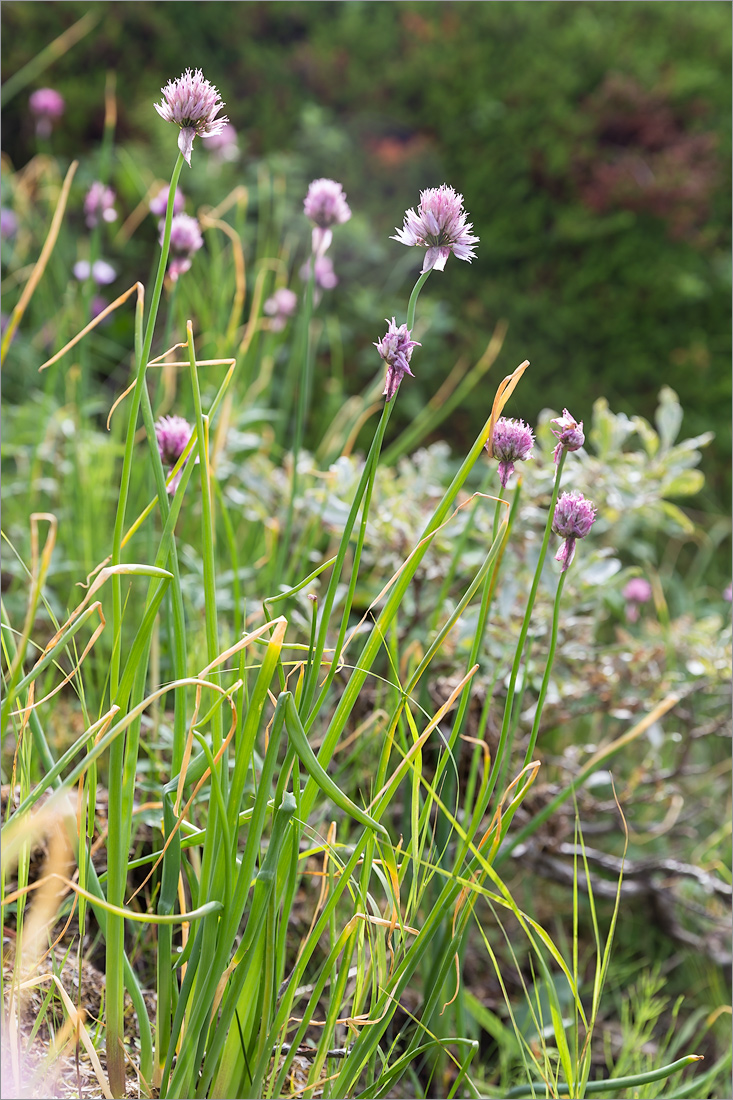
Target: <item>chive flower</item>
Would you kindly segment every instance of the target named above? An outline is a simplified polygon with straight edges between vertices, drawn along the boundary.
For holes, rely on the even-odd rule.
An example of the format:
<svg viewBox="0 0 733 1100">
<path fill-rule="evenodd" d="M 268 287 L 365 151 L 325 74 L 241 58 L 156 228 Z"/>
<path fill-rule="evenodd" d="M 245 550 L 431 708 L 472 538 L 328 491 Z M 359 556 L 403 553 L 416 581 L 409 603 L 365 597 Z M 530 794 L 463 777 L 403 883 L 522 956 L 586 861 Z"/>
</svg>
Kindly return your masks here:
<svg viewBox="0 0 733 1100">
<path fill-rule="evenodd" d="M 304 202 L 304 213 L 313 224 L 312 241 L 312 251 L 317 256 L 323 256 L 330 245 L 332 238 L 332 225 L 343 224 L 351 218 L 351 211 L 341 184 L 331 179 L 319 178 L 310 183 Z"/>
<path fill-rule="evenodd" d="M 596 509 L 592 502 L 586 499 L 578 490 L 561 493 L 556 505 L 552 527 L 553 532 L 560 535 L 565 541 L 554 558 L 562 563 L 561 571 L 565 572 L 574 558 L 576 540 L 585 537 L 589 532 L 596 518 Z"/>
<path fill-rule="evenodd" d="M 396 231 L 396 235 L 390 238 L 409 246 L 421 246 L 427 249 L 421 270 L 423 274 L 432 269 L 443 271 L 448 257 L 451 252 L 458 258 L 470 262 L 475 258 L 474 246 L 480 239 L 471 233 L 472 226 L 463 207 L 463 196 L 444 183 L 440 187 L 421 190 L 419 207 L 417 212 L 412 208 L 405 212 L 403 228 Z"/>
<path fill-rule="evenodd" d="M 165 185 L 149 202 L 149 209 L 153 215 L 160 218 L 164 218 L 167 210 L 169 191 L 169 185 Z M 185 205 L 185 198 L 183 192 L 178 188 L 176 188 L 173 204 L 173 215 L 183 212 Z"/>
<path fill-rule="evenodd" d="M 338 284 L 339 280 L 335 273 L 332 260 L 327 256 L 316 255 L 313 260 L 313 270 L 315 285 L 318 288 L 328 290 L 335 288 Z M 300 276 L 305 282 L 310 276 L 310 265 L 311 261 L 309 260 L 300 268 Z"/>
<path fill-rule="evenodd" d="M 171 258 L 168 269 L 169 276 L 174 283 L 179 276 L 191 268 L 193 254 L 203 246 L 203 239 L 197 219 L 184 213 L 173 215 L 171 226 L 170 244 Z M 160 242 L 162 246 L 164 234 L 164 222 L 160 223 Z"/>
<path fill-rule="evenodd" d="M 627 621 L 632 622 L 638 621 L 639 616 L 639 605 L 648 602 L 652 596 L 652 588 L 649 582 L 645 579 L 641 577 L 636 577 L 631 579 L 625 586 L 622 591 L 622 595 L 627 602 L 625 610 Z"/>
<path fill-rule="evenodd" d="M 297 296 L 294 291 L 286 287 L 279 287 L 265 302 L 263 308 L 264 313 L 272 318 L 269 324 L 270 331 L 278 332 L 283 330 L 287 322 L 293 315 L 297 307 Z"/>
<path fill-rule="evenodd" d="M 65 110 L 65 102 L 62 96 L 55 89 L 43 88 L 35 91 L 29 96 L 29 107 L 36 120 L 36 135 L 42 138 L 49 138 L 52 131 L 53 122 L 62 116 Z"/>
<path fill-rule="evenodd" d="M 380 355 L 387 365 L 386 385 L 383 394 L 388 402 L 393 399 L 405 374 L 414 377 L 409 365 L 413 350 L 415 346 L 421 346 L 419 342 L 413 341 L 405 323 L 397 327 L 394 316 L 390 322 L 387 318 L 388 329 L 384 337 L 375 344 Z"/>
<path fill-rule="evenodd" d="M 163 465 L 171 469 L 179 459 L 190 439 L 193 429 L 190 423 L 184 418 L 175 415 L 160 417 L 155 424 L 155 431 L 158 448 Z M 173 495 L 180 479 L 182 469 L 168 487 L 167 492 Z"/>
<path fill-rule="evenodd" d="M 117 277 L 117 273 L 114 267 L 106 261 L 102 259 L 97 259 L 91 267 L 88 260 L 81 260 L 74 264 L 73 271 L 74 276 L 78 281 L 83 282 L 91 275 L 97 286 L 107 285 L 113 282 Z"/>
<path fill-rule="evenodd" d="M 531 457 L 534 442 L 534 438 L 531 428 L 521 420 L 499 417 L 495 424 L 493 434 L 492 457 L 499 460 L 498 470 L 502 487 L 505 488 L 514 469 L 514 463 L 518 461 L 524 461 Z"/>
<path fill-rule="evenodd" d="M 9 239 L 16 235 L 18 227 L 18 220 L 16 215 L 10 208 L 2 207 L 0 210 L 0 237 L 3 239 Z"/>
<path fill-rule="evenodd" d="M 226 116 L 216 117 L 224 105 L 217 88 L 205 79 L 201 69 L 188 69 L 179 78 L 162 87 L 163 102 L 154 104 L 155 109 L 162 118 L 179 126 L 178 147 L 190 168 L 193 143 L 195 136 L 207 137 L 218 134 L 229 121 Z"/>
<path fill-rule="evenodd" d="M 114 206 L 116 196 L 114 190 L 99 181 L 94 181 L 90 187 L 85 198 L 83 207 L 87 226 L 91 229 L 98 224 L 100 219 L 109 223 L 114 222 L 118 216 Z"/>
<path fill-rule="evenodd" d="M 583 429 L 583 422 L 576 422 L 568 410 L 564 408 L 562 416 L 551 420 L 551 424 L 557 427 L 551 429 L 558 441 L 553 454 L 555 464 L 557 464 L 563 451 L 571 452 L 580 449 L 585 441 Z"/>
</svg>

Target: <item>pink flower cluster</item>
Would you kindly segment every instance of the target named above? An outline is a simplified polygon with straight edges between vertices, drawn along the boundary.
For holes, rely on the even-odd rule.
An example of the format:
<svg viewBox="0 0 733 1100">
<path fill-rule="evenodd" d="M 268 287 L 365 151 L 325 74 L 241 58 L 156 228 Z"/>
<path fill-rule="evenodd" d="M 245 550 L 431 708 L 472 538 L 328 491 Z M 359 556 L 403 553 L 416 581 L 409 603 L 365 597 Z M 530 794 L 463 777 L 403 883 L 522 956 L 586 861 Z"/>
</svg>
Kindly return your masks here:
<svg viewBox="0 0 733 1100">
<path fill-rule="evenodd" d="M 193 429 L 186 419 L 176 415 L 160 417 L 155 425 L 156 438 L 162 463 L 171 470 L 181 456 L 190 439 Z M 168 486 L 168 493 L 173 495 L 180 480 L 182 469 Z"/>
<path fill-rule="evenodd" d="M 558 461 L 563 451 L 571 452 L 579 449 L 584 445 L 585 439 L 583 428 L 583 422 L 576 422 L 568 410 L 564 408 L 562 417 L 555 418 L 550 422 L 557 427 L 551 429 L 558 441 L 553 454 L 555 465 Z"/>
<path fill-rule="evenodd" d="M 114 207 L 116 197 L 114 191 L 99 181 L 94 181 L 90 187 L 84 201 L 84 211 L 87 227 L 92 228 L 98 224 L 100 219 L 108 223 L 114 222 L 117 218 L 117 212 Z"/>
<path fill-rule="evenodd" d="M 405 374 L 414 377 L 409 365 L 413 350 L 415 346 L 420 346 L 419 342 L 413 341 L 406 324 L 397 327 L 394 316 L 390 322 L 388 318 L 388 329 L 384 337 L 375 344 L 380 355 L 387 365 L 386 385 L 383 394 L 388 402 L 393 399 Z"/>
<path fill-rule="evenodd" d="M 451 252 L 458 258 L 470 262 L 475 256 L 474 246 L 480 240 L 470 232 L 473 227 L 467 220 L 467 215 L 463 208 L 463 196 L 444 183 L 439 188 L 431 188 L 421 192 L 418 212 L 411 208 L 405 212 L 403 226 L 392 238 L 408 246 L 421 246 L 427 249 L 421 272 L 425 273 L 433 268 L 442 271 Z"/>
<path fill-rule="evenodd" d="M 524 421 L 500 417 L 494 427 L 492 446 L 494 458 L 499 460 L 499 466 L 498 470 L 502 487 L 506 487 L 509 478 L 514 470 L 514 462 L 527 460 L 531 455 L 534 443 L 534 437 L 531 429 Z"/>
<path fill-rule="evenodd" d="M 283 330 L 287 322 L 293 315 L 297 306 L 297 296 L 294 291 L 286 287 L 281 287 L 274 291 L 273 295 L 265 301 L 263 309 L 265 314 L 272 318 L 269 325 L 271 331 L 278 332 Z"/>
<path fill-rule="evenodd" d="M 149 201 L 149 208 L 152 214 L 160 218 L 164 218 L 167 210 L 169 191 L 169 186 L 167 184 Z M 183 212 L 185 205 L 185 198 L 182 191 L 178 188 L 176 188 L 173 204 L 173 215 Z"/>
<path fill-rule="evenodd" d="M 311 182 L 304 203 L 304 213 L 313 224 L 312 243 L 312 251 L 317 256 L 323 256 L 332 241 L 332 225 L 343 224 L 351 218 L 351 211 L 346 200 L 342 185 L 332 179 L 320 178 Z"/>
<path fill-rule="evenodd" d="M 171 258 L 168 269 L 168 273 L 172 281 L 176 281 L 179 276 L 191 268 L 193 254 L 203 246 L 203 239 L 197 219 L 184 213 L 173 215 L 171 226 L 170 244 Z M 164 234 L 164 222 L 160 227 L 160 242 L 162 246 Z"/>
<path fill-rule="evenodd" d="M 29 98 L 29 107 L 36 120 L 36 135 L 42 138 L 48 138 L 52 132 L 53 122 L 63 115 L 65 108 L 65 101 L 58 91 L 50 88 L 44 88 L 34 91 Z"/>
<path fill-rule="evenodd" d="M 154 104 L 156 110 L 163 119 L 179 126 L 178 147 L 190 167 L 193 142 L 196 136 L 210 137 L 220 133 L 229 121 L 226 116 L 216 117 L 224 105 L 215 86 L 205 79 L 200 69 L 192 71 L 188 69 L 176 81 L 170 81 L 162 90 L 163 102 Z"/>
<path fill-rule="evenodd" d="M 562 565 L 561 571 L 565 572 L 574 558 L 576 540 L 587 536 L 596 518 L 596 509 L 592 502 L 586 499 L 580 491 L 562 492 L 557 502 L 551 529 L 565 540 L 555 557 Z"/>
</svg>

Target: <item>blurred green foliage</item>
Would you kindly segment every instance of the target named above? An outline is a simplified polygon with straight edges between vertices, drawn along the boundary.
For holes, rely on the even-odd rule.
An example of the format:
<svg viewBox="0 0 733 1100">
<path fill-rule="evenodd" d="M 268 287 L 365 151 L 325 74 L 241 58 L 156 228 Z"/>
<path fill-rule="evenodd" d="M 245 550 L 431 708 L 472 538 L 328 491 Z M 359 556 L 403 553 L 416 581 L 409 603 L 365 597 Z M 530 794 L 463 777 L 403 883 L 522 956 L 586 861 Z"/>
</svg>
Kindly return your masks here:
<svg viewBox="0 0 733 1100">
<path fill-rule="evenodd" d="M 155 173 L 168 173 L 171 150 L 164 125 L 150 108 L 163 82 L 197 65 L 219 86 L 248 158 L 270 158 L 287 149 L 290 169 L 303 179 L 328 174 L 343 182 L 357 219 L 335 248 L 341 279 L 339 310 L 353 354 L 348 367 L 356 390 L 374 373 L 371 343 L 381 335 L 382 317 L 395 312 L 419 260 L 388 238 L 422 188 L 446 181 L 462 192 L 481 243 L 473 266 L 451 260 L 450 279 L 434 276 L 425 297 L 435 304 L 430 350 L 413 362 L 418 379 L 399 413 L 409 418 L 432 396 L 460 353 L 479 355 L 497 319 L 507 318 L 510 328 L 497 371 L 529 358 L 532 365 L 508 413 L 534 420 L 542 407 L 564 407 L 582 419 L 602 394 L 620 411 L 652 417 L 659 386 L 667 383 L 679 394 L 689 435 L 713 429 L 717 437 L 703 464 L 714 495 L 726 498 L 730 444 L 730 7 L 719 3 L 206 3 L 3 3 L 2 65 L 6 80 L 89 9 L 101 17 L 89 34 L 4 108 L 3 149 L 18 168 L 35 150 L 26 97 L 33 87 L 51 84 L 65 95 L 69 111 L 53 138 L 53 151 L 69 158 L 97 143 L 101 135 L 105 73 L 117 72 L 119 109 L 117 141 L 146 154 Z M 476 402 L 456 412 L 440 432 L 455 441 L 472 437 L 486 410 Z M 366 254 L 385 293 L 369 291 L 348 276 L 357 250 L 361 275 Z M 227 168 L 234 182 L 242 164 Z"/>
</svg>

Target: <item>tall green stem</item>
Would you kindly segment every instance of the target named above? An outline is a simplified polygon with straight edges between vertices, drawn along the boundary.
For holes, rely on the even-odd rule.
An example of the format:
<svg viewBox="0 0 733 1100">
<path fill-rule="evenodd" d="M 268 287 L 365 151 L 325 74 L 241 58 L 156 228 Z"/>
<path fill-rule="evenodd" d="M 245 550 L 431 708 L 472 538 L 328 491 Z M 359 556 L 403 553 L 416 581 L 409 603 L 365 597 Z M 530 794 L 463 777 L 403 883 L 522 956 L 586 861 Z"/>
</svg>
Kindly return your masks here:
<svg viewBox="0 0 733 1100">
<path fill-rule="evenodd" d="M 144 389 L 147 397 L 145 374 L 150 354 L 168 258 L 173 210 L 173 199 L 184 158 L 179 154 L 171 177 L 163 240 L 144 338 L 139 340 L 142 327 L 142 303 L 138 304 L 136 323 L 136 383 L 131 398 L 118 504 L 113 537 L 112 564 L 121 562 L 121 545 L 131 478 L 136 426 Z M 106 1046 L 110 1088 L 115 1096 L 123 1096 L 125 1092 L 125 1058 L 122 1044 L 124 1036 L 124 918 L 110 912 L 107 920 L 106 953 Z M 128 839 L 129 828 L 126 829 L 123 784 L 125 765 L 125 745 L 122 738 L 117 738 L 110 747 L 109 768 L 109 785 L 108 900 L 115 906 L 122 907 L 127 873 Z M 110 690 L 113 701 L 118 702 L 122 617 L 121 579 L 117 575 L 113 579 L 113 636 L 115 640 L 115 654 L 111 665 Z M 120 699 L 119 704 L 126 705 L 127 700 Z"/>
<path fill-rule="evenodd" d="M 311 255 L 303 315 L 301 323 L 300 350 L 301 372 L 299 382 L 297 411 L 292 456 L 292 472 L 290 493 L 283 536 L 278 552 L 274 581 L 279 582 L 283 577 L 290 546 L 295 504 L 298 488 L 298 463 L 303 441 L 310 397 L 313 352 L 311 330 L 315 277 L 315 256 Z"/>
<path fill-rule="evenodd" d="M 512 714 L 515 698 L 517 680 L 522 660 L 541 575 L 548 547 L 566 452 L 562 450 L 555 474 L 555 481 L 543 539 L 534 576 L 527 603 L 510 676 L 499 743 L 491 771 L 487 790 L 484 796 L 484 805 L 487 806 L 499 776 L 505 774 L 511 752 L 511 739 L 509 735 L 512 724 Z"/>
</svg>

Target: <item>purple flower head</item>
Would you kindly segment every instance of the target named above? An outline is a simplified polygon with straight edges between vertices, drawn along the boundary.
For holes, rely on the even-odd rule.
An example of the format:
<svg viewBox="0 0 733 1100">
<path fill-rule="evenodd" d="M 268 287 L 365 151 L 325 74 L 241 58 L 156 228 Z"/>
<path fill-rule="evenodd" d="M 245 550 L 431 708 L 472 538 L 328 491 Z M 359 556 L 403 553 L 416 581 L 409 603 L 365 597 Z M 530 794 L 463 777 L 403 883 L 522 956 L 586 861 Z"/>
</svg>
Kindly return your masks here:
<svg viewBox="0 0 733 1100">
<path fill-rule="evenodd" d="M 117 212 L 114 208 L 115 198 L 115 192 L 99 181 L 94 181 L 91 186 L 84 200 L 84 210 L 87 227 L 92 228 L 98 224 L 100 218 L 106 222 L 111 223 L 117 219 Z"/>
<path fill-rule="evenodd" d="M 271 317 L 270 330 L 276 332 L 283 330 L 288 320 L 294 313 L 297 306 L 297 295 L 290 288 L 282 287 L 274 291 L 273 295 L 265 301 L 263 309 L 265 314 Z"/>
<path fill-rule="evenodd" d="M 203 239 L 197 219 L 184 213 L 174 215 L 172 220 L 170 242 L 171 258 L 168 270 L 169 277 L 175 282 L 179 276 L 190 269 L 193 254 L 203 246 Z M 162 246 L 164 234 L 164 222 L 160 222 L 160 242 Z"/>
<path fill-rule="evenodd" d="M 635 622 L 639 617 L 639 604 L 648 602 L 652 596 L 652 588 L 649 582 L 645 578 L 637 577 L 630 580 L 625 586 L 622 591 L 622 595 L 627 600 L 626 609 L 626 616 L 629 622 Z"/>
<path fill-rule="evenodd" d="M 189 441 L 193 430 L 191 425 L 184 418 L 177 416 L 166 416 L 158 419 L 155 425 L 156 438 L 162 463 L 171 469 L 180 457 Z M 179 474 L 168 487 L 168 494 L 174 493 L 180 478 L 181 470 Z"/>
<path fill-rule="evenodd" d="M 236 128 L 228 121 L 219 132 L 203 136 L 204 147 L 220 161 L 233 161 L 237 159 L 239 152 Z"/>
<path fill-rule="evenodd" d="M 311 182 L 304 203 L 304 213 L 314 225 L 312 236 L 312 251 L 318 256 L 323 256 L 332 241 L 332 225 L 342 224 L 350 219 L 351 213 L 341 184 L 331 179 L 321 178 Z"/>
<path fill-rule="evenodd" d="M 50 137 L 53 122 L 64 114 L 65 102 L 62 96 L 56 90 L 49 88 L 43 88 L 35 91 L 29 96 L 29 107 L 36 119 L 36 132 L 38 136 L 45 138 Z"/>
<path fill-rule="evenodd" d="M 197 219 L 184 213 L 173 216 L 171 227 L 170 246 L 172 251 L 178 253 L 192 253 L 198 251 L 203 245 L 203 239 Z M 164 232 L 164 226 L 161 226 L 161 245 Z"/>
<path fill-rule="evenodd" d="M 470 262 L 475 256 L 474 246 L 480 240 L 469 231 L 474 227 L 467 220 L 467 215 L 463 208 L 463 196 L 444 183 L 439 187 L 421 191 L 418 213 L 412 208 L 405 212 L 403 227 L 392 238 L 408 246 L 420 246 L 428 248 L 420 273 L 424 273 L 434 268 L 440 271 L 444 270 L 448 256 L 452 252 L 460 259 Z"/>
<path fill-rule="evenodd" d="M 17 231 L 18 223 L 17 217 L 11 209 L 4 207 L 0 209 L 0 236 L 3 239 L 14 237 Z"/>
<path fill-rule="evenodd" d="M 585 441 L 583 429 L 583 422 L 576 422 L 568 410 L 564 408 L 562 417 L 555 418 L 550 422 L 557 427 L 551 429 L 558 441 L 553 454 L 555 465 L 559 460 L 562 451 L 575 451 L 581 448 Z"/>
<path fill-rule="evenodd" d="M 168 197 L 169 193 L 169 186 L 165 185 L 158 193 L 155 197 L 150 200 L 149 207 L 152 214 L 160 218 L 164 218 L 167 210 Z M 176 190 L 173 205 L 173 214 L 176 215 L 183 211 L 185 204 L 185 198 L 182 191 L 178 188 Z"/>
<path fill-rule="evenodd" d="M 178 147 L 190 167 L 193 143 L 195 136 L 205 137 L 218 134 L 229 120 L 226 116 L 216 117 L 224 105 L 215 86 L 205 79 L 200 68 L 193 71 L 188 69 L 177 80 L 171 81 L 161 90 L 164 98 L 162 103 L 154 105 L 157 112 L 165 121 L 172 122 L 180 127 Z"/>
<path fill-rule="evenodd" d="M 383 393 L 388 402 L 393 399 L 405 374 L 413 376 L 409 364 L 414 346 L 421 346 L 419 342 L 413 341 L 406 324 L 397 327 L 394 316 L 388 323 L 388 329 L 384 337 L 375 344 L 380 355 L 387 365 L 387 371 L 386 384 Z"/>
<path fill-rule="evenodd" d="M 95 283 L 99 286 L 107 285 L 113 282 L 117 277 L 117 273 L 113 266 L 103 259 L 94 262 L 90 269 L 89 261 L 85 260 L 81 260 L 76 263 L 73 268 L 73 272 L 74 276 L 78 281 L 82 282 L 89 278 L 90 272 Z"/>
<path fill-rule="evenodd" d="M 652 598 L 652 588 L 649 582 L 645 578 L 638 577 L 630 580 L 622 590 L 622 594 L 625 599 L 639 603 L 646 603 Z"/>
<path fill-rule="evenodd" d="M 328 290 L 335 288 L 338 284 L 339 280 L 334 271 L 333 262 L 329 257 L 316 255 L 314 259 L 314 274 L 315 284 L 317 288 Z M 300 268 L 300 276 L 306 282 L 310 276 L 310 260 Z"/>
<path fill-rule="evenodd" d="M 562 565 L 562 572 L 566 571 L 574 556 L 576 539 L 585 537 L 589 532 L 596 518 L 596 509 L 592 502 L 583 497 L 582 493 L 576 491 L 561 493 L 556 505 L 552 527 L 553 532 L 561 536 L 565 541 L 555 557 Z"/>
<path fill-rule="evenodd" d="M 502 487 L 506 487 L 509 478 L 514 470 L 514 462 L 527 460 L 531 455 L 534 443 L 534 438 L 531 428 L 521 420 L 500 417 L 495 423 L 493 435 L 493 457 L 499 460 L 499 474 Z"/>
</svg>

